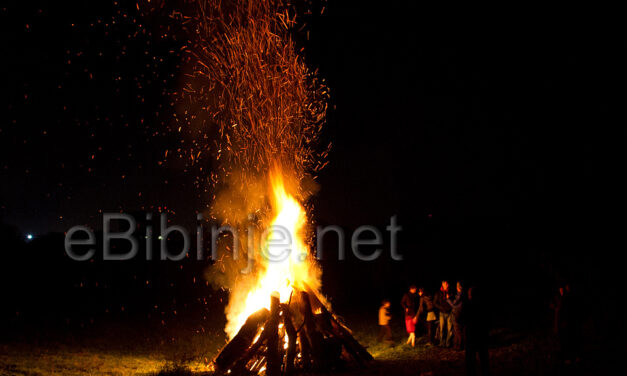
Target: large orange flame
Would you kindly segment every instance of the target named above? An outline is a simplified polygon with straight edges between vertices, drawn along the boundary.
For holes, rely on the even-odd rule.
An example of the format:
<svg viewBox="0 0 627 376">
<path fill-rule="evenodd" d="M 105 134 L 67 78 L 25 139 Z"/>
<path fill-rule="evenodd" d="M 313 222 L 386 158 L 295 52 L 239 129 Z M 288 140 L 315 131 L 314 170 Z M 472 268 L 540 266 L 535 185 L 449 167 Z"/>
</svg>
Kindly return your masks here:
<svg viewBox="0 0 627 376">
<path fill-rule="evenodd" d="M 294 288 L 304 289 L 304 283 L 318 290 L 320 283 L 320 273 L 319 269 L 313 260 L 305 241 L 305 229 L 307 218 L 305 209 L 295 198 L 287 192 L 283 177 L 280 170 L 274 169 L 269 178 L 271 190 L 273 219 L 262 237 L 263 245 L 259 251 L 261 257 L 255 258 L 263 264 L 258 266 L 261 270 L 255 283 L 248 293 L 247 298 L 240 302 L 231 302 L 227 315 L 228 321 L 225 330 L 230 339 L 234 336 L 251 314 L 264 307 L 269 309 L 270 297 L 273 292 L 279 292 L 281 302 L 287 302 L 290 298 Z"/>
</svg>

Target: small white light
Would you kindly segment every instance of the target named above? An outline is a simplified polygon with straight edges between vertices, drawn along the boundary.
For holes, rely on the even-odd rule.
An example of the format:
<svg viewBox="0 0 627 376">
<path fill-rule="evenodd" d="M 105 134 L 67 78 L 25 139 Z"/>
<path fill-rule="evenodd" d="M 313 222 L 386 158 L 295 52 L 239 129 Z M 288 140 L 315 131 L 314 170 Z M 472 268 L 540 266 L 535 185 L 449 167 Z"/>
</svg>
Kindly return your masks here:
<svg viewBox="0 0 627 376">
<path fill-rule="evenodd" d="M 33 235 L 31 234 L 27 234 L 26 238 L 28 239 L 26 240 L 31 240 L 33 239 Z"/>
</svg>

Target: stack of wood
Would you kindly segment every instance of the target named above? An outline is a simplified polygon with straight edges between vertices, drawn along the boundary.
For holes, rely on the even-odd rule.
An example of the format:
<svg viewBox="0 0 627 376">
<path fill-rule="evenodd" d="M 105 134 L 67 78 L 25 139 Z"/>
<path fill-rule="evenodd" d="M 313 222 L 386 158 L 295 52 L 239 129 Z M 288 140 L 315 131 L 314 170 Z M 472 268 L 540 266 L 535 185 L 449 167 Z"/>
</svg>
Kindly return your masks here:
<svg viewBox="0 0 627 376">
<path fill-rule="evenodd" d="M 349 329 L 344 326 L 337 317 L 326 308 L 314 291 L 306 287 L 302 290 L 294 290 L 287 303 L 281 303 L 277 292 L 270 297 L 271 301 L 270 310 L 263 308 L 250 316 L 237 334 L 222 350 L 214 361 L 215 369 L 218 374 L 241 375 L 252 375 L 265 374 L 269 376 L 290 375 L 302 371 L 325 372 L 341 369 L 349 363 L 354 363 L 362 367 L 373 357 L 352 335 Z"/>
</svg>

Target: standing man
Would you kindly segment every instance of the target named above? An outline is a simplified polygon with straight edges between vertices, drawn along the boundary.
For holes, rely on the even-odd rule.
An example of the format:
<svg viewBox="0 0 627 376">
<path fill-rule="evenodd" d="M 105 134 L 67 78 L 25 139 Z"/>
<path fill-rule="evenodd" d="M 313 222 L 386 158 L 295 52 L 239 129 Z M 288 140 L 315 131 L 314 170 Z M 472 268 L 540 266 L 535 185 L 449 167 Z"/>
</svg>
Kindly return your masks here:
<svg viewBox="0 0 627 376">
<path fill-rule="evenodd" d="M 452 309 L 451 305 L 447 301 L 450 297 L 448 281 L 442 281 L 441 288 L 435 295 L 434 304 L 439 313 L 439 345 L 443 347 L 450 347 L 453 333 L 452 326 L 453 324 Z"/>
<path fill-rule="evenodd" d="M 463 326 L 461 320 L 462 309 L 464 297 L 462 283 L 458 281 L 456 287 L 457 291 L 454 298 L 447 299 L 447 303 L 451 306 L 452 310 L 452 315 L 454 334 L 453 341 L 454 339 L 454 347 L 456 351 L 461 351 L 463 346 Z"/>
<path fill-rule="evenodd" d="M 405 319 L 406 329 L 409 336 L 406 344 L 410 344 L 413 348 L 415 344 L 415 332 L 416 316 L 418 309 L 419 300 L 416 287 L 417 286 L 413 285 L 409 287 L 409 292 L 404 295 L 401 301 L 401 304 L 404 310 L 405 314 Z"/>
</svg>

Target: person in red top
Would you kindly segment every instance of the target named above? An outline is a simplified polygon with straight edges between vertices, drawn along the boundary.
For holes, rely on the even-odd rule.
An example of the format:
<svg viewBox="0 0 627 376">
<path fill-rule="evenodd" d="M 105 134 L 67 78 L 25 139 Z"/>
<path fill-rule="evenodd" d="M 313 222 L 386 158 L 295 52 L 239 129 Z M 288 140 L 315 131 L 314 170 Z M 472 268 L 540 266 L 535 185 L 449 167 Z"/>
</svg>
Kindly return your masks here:
<svg viewBox="0 0 627 376">
<path fill-rule="evenodd" d="M 410 344 L 414 348 L 415 341 L 416 317 L 419 305 L 419 299 L 416 286 L 412 285 L 409 290 L 409 292 L 404 295 L 401 301 L 401 304 L 404 310 L 405 314 L 405 319 L 406 329 L 409 336 L 406 344 Z"/>
</svg>

